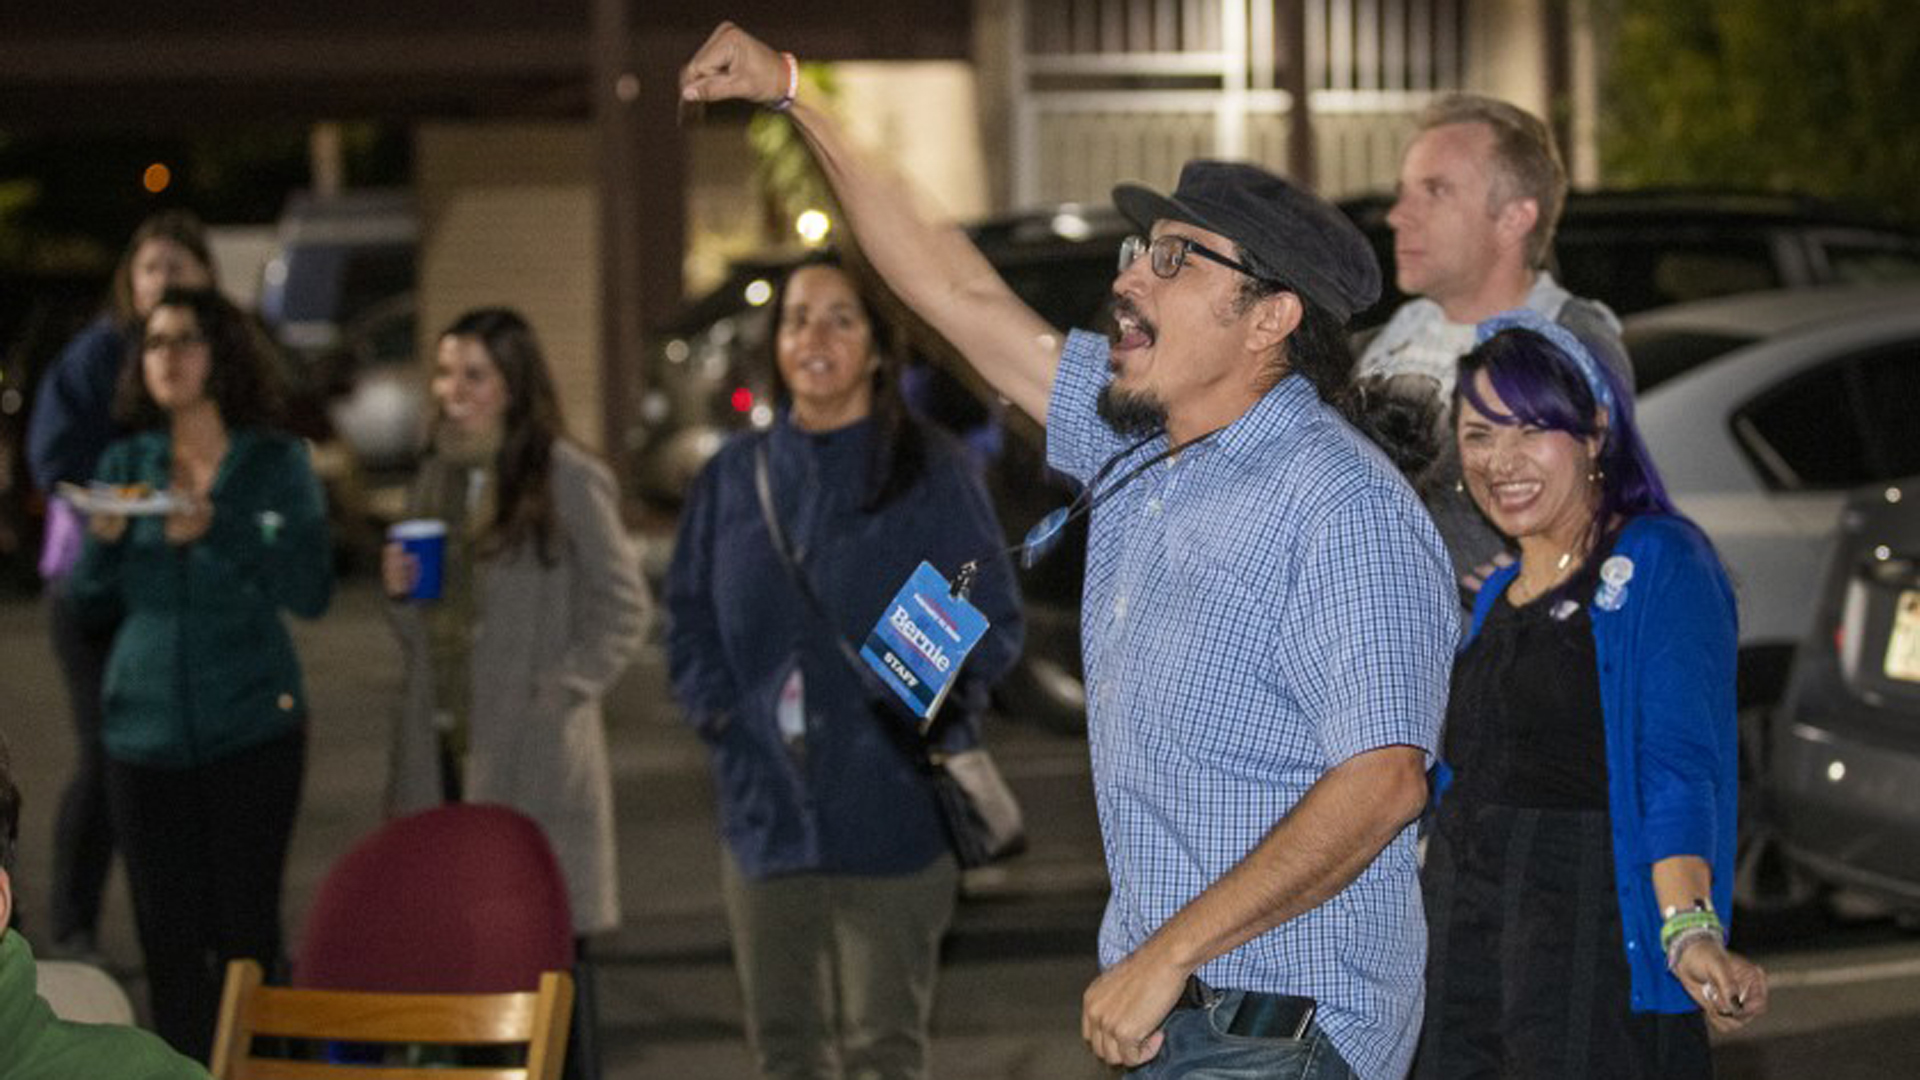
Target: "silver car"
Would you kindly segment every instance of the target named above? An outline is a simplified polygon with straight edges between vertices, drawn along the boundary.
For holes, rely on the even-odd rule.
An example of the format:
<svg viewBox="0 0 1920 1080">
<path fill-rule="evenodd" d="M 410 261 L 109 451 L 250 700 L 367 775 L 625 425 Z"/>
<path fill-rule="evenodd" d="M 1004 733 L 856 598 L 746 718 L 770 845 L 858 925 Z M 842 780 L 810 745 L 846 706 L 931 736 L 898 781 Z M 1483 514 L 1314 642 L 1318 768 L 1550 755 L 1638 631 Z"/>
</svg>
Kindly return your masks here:
<svg viewBox="0 0 1920 1080">
<path fill-rule="evenodd" d="M 1814 886 L 1783 854 L 1762 783 L 1774 748 L 1768 720 L 1784 693 L 1788 674 L 1819 595 L 1821 566 L 1836 535 L 1849 490 L 1920 473 L 1920 284 L 1763 292 L 1660 309 L 1627 320 L 1627 341 L 1639 382 L 1638 419 L 1675 501 L 1711 536 L 1734 582 L 1740 605 L 1740 686 L 1743 789 L 1739 873 L 1736 891 L 1752 927 L 1805 908 Z"/>
</svg>

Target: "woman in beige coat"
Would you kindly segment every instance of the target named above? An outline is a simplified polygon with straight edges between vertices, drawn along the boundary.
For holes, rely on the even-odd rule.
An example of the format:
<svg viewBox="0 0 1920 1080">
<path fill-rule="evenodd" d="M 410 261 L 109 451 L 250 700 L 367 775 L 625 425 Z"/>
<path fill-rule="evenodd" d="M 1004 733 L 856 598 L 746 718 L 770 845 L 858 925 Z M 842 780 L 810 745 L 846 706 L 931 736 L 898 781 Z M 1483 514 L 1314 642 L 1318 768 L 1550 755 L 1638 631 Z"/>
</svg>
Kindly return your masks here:
<svg viewBox="0 0 1920 1080">
<path fill-rule="evenodd" d="M 505 804 L 527 814 L 541 825 L 565 875 L 577 938 L 613 930 L 619 921 L 612 789 L 600 701 L 640 645 L 649 606 L 635 552 L 619 517 L 617 490 L 608 468 L 563 436 L 557 396 L 535 336 L 517 312 L 495 308 L 472 311 L 455 321 L 439 338 L 432 376 L 433 446 L 413 485 L 408 515 L 446 523 L 446 546 L 438 599 L 407 600 L 420 576 L 420 563 L 392 543 L 383 551 L 383 577 L 405 658 L 405 702 L 394 740 L 387 806 L 396 816 L 451 800 Z"/>
</svg>

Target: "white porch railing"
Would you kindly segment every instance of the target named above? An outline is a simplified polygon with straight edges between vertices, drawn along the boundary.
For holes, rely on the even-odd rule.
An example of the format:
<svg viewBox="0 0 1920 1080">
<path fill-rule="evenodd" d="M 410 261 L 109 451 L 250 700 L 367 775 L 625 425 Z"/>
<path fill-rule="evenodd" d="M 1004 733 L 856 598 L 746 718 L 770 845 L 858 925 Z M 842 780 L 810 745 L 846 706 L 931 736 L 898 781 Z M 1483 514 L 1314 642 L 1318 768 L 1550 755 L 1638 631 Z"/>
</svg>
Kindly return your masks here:
<svg viewBox="0 0 1920 1080">
<path fill-rule="evenodd" d="M 1183 161 L 1202 156 L 1248 159 L 1290 173 L 1289 134 L 1295 115 L 1291 86 L 1307 88 L 1317 187 L 1332 196 L 1391 185 L 1414 115 L 1435 93 L 1459 86 L 1466 63 L 1464 26 L 1472 0 L 1014 0 L 1009 6 L 1012 194 L 1017 205 L 1034 206 L 1063 201 L 1104 201 L 1113 182 L 1131 179 L 1170 187 Z M 1297 13 L 1302 33 L 1286 33 Z"/>
</svg>

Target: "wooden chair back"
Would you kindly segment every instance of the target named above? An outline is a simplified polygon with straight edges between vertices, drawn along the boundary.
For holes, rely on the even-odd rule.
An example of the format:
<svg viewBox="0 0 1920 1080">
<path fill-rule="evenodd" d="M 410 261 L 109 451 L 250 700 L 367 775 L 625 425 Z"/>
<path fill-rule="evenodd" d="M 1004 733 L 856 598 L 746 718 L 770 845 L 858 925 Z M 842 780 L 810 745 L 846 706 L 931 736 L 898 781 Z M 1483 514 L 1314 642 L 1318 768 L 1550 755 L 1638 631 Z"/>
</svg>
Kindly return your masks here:
<svg viewBox="0 0 1920 1080">
<path fill-rule="evenodd" d="M 474 994 L 417 994 L 298 989 L 264 985 L 260 964 L 243 958 L 228 965 L 210 1071 L 217 1080 L 557 1080 L 565 1053 L 573 993 L 571 977 L 563 972 L 544 972 L 535 991 Z M 270 1056 L 256 1053 L 255 1039 L 261 1035 L 326 1044 L 416 1044 L 450 1046 L 526 1046 L 525 1065 L 421 1067 L 353 1064 Z"/>
</svg>

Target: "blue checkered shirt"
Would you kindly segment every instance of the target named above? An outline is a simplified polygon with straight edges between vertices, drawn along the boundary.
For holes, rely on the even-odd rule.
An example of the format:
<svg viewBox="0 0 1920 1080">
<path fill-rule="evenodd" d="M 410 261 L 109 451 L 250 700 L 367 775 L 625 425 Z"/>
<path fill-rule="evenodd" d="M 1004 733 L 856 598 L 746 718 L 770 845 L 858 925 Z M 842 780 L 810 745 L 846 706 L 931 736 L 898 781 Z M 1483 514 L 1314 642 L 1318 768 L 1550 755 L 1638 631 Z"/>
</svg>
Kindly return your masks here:
<svg viewBox="0 0 1920 1080">
<path fill-rule="evenodd" d="M 1082 625 L 1093 777 L 1112 892 L 1099 935 L 1103 968 L 1127 956 L 1176 911 L 1241 860 L 1331 767 L 1362 752 L 1399 744 L 1435 752 L 1458 629 L 1458 601 L 1443 543 L 1417 498 L 1388 461 L 1322 402 L 1304 377 L 1287 377 L 1227 429 L 1142 474 L 1095 510 L 1091 522 Z M 1199 976 L 1218 987 L 1314 996 L 1320 1023 L 1342 1055 L 1364 1078 L 1400 1078 L 1409 1066 L 1422 1016 L 1425 932 L 1411 827 L 1335 898 L 1203 966 Z M 1098 335 L 1074 333 L 1065 346 L 1047 418 L 1049 462 L 1083 483 L 1129 443 L 1098 419 L 1093 403 L 1108 374 L 1108 342 Z M 1159 439 L 1132 454 L 1140 462 L 1166 449 Z M 1129 471 L 1131 460 L 1113 469 L 1102 487 Z"/>
</svg>

